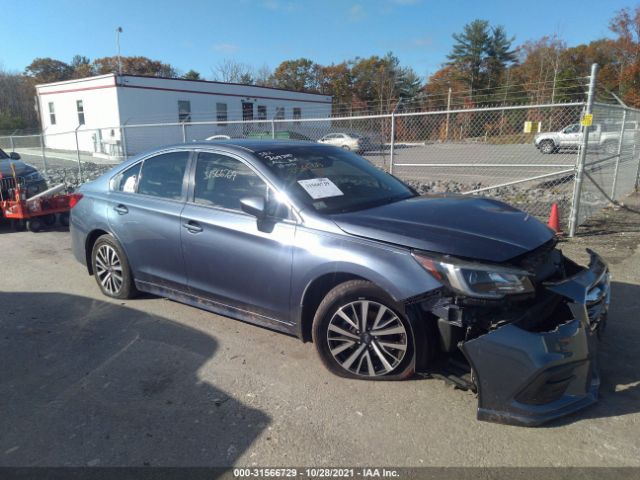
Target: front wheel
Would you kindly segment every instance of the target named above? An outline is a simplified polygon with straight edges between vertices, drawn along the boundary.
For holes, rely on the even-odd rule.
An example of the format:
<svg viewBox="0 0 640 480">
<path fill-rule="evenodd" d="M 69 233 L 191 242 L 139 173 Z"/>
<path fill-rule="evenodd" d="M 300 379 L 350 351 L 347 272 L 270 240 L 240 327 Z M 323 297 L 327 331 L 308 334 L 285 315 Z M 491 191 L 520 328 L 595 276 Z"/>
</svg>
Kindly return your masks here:
<svg viewBox="0 0 640 480">
<path fill-rule="evenodd" d="M 313 325 L 313 340 L 323 364 L 333 373 L 342 377 L 376 380 L 409 378 L 414 372 L 414 357 L 413 336 L 410 324 L 399 305 L 375 285 L 367 281 L 355 280 L 339 285 L 329 292 L 317 309 Z"/>
<path fill-rule="evenodd" d="M 137 292 L 126 256 L 123 250 L 117 241 L 111 235 L 103 235 L 97 239 L 93 247 L 91 256 L 94 275 L 99 286 L 103 294 L 109 297 L 121 299 L 126 299 L 134 297 Z"/>
<path fill-rule="evenodd" d="M 556 148 L 555 143 L 551 140 L 545 140 L 541 142 L 539 147 L 541 152 L 544 154 L 551 154 L 555 152 Z"/>
</svg>

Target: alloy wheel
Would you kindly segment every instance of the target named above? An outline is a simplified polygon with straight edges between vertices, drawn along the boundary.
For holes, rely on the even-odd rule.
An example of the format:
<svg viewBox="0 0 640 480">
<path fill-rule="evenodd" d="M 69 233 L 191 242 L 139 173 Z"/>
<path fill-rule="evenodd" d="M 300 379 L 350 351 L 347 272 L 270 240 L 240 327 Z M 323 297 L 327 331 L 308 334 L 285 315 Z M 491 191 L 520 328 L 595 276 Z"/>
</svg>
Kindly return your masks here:
<svg viewBox="0 0 640 480">
<path fill-rule="evenodd" d="M 103 244 L 97 249 L 95 260 L 95 264 L 96 274 L 101 285 L 107 293 L 114 295 L 118 294 L 123 284 L 123 274 L 121 261 L 115 249 L 111 245 Z"/>
<path fill-rule="evenodd" d="M 408 348 L 408 336 L 403 322 L 392 310 L 377 302 L 368 300 L 358 300 L 347 304 L 339 308 L 330 320 L 327 332 L 327 339 L 330 352 L 336 362 L 349 372 L 361 376 L 376 377 L 388 374 L 396 369 L 401 363 Z"/>
</svg>

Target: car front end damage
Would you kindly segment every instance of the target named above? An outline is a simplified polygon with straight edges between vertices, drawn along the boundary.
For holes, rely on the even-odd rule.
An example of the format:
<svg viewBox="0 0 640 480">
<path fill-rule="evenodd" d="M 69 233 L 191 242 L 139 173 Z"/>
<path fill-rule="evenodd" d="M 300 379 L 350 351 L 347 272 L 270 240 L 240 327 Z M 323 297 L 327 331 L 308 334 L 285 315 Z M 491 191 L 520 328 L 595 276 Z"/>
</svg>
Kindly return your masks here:
<svg viewBox="0 0 640 480">
<path fill-rule="evenodd" d="M 597 254 L 590 251 L 589 267 L 581 267 L 562 255 L 552 241 L 510 263 L 513 272 L 529 272 L 522 291 L 504 295 L 485 289 L 483 298 L 462 294 L 460 286 L 445 280 L 442 290 L 415 303 L 422 316 L 434 319 L 440 343 L 439 348 L 449 359 L 468 368 L 468 374 L 458 378 L 467 378 L 468 387 L 478 394 L 478 419 L 507 424 L 534 426 L 574 412 L 595 402 L 598 395 L 599 381 L 596 355 L 598 338 L 605 328 L 610 298 L 610 276 L 607 265 Z M 501 277 L 491 276 L 509 284 L 510 276 L 504 272 Z"/>
</svg>

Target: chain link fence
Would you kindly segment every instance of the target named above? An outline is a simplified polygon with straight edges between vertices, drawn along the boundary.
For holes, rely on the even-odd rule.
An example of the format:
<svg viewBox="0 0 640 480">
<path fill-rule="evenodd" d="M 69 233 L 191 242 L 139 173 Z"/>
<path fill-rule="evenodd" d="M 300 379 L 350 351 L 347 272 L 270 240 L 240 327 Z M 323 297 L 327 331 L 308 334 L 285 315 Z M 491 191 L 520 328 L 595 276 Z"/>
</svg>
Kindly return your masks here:
<svg viewBox="0 0 640 480">
<path fill-rule="evenodd" d="M 356 151 L 377 166 L 399 177 L 423 194 L 446 192 L 484 195 L 502 200 L 546 222 L 553 203 L 559 206 L 561 229 L 571 232 L 572 218 L 577 226 L 613 202 L 618 202 L 638 187 L 638 175 L 640 168 L 640 111 L 617 105 L 593 102 L 593 95 L 589 95 L 586 102 L 485 107 L 377 115 L 291 120 L 280 119 L 243 121 L 203 121 L 184 123 L 141 124 L 96 129 L 82 128 L 66 133 L 0 137 L 0 148 L 19 153 L 24 160 L 45 172 L 51 184 L 66 183 L 74 186 L 95 178 L 127 158 L 164 145 L 231 138 L 308 140 L 328 144 Z M 586 111 L 594 116 L 590 127 L 584 123 Z"/>
</svg>

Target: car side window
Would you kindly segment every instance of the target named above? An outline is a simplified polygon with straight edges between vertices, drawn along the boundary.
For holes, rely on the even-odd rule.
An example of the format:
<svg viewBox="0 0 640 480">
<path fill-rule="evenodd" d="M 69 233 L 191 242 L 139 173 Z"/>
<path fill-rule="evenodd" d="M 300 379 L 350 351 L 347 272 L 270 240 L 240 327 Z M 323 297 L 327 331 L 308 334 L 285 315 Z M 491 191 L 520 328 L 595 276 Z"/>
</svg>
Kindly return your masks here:
<svg viewBox="0 0 640 480">
<path fill-rule="evenodd" d="M 189 156 L 189 151 L 176 151 L 155 156 L 146 159 L 142 166 L 137 192 L 143 194 L 167 199 L 178 200 L 182 197 L 183 181 Z"/>
<path fill-rule="evenodd" d="M 137 183 L 141 166 L 141 162 L 132 166 L 112 179 L 111 184 L 111 190 L 116 191 L 129 193 L 133 193 L 136 191 Z"/>
<path fill-rule="evenodd" d="M 266 198 L 267 186 L 263 180 L 245 164 L 238 160 L 225 155 L 203 152 L 198 155 L 195 174 L 194 197 L 194 203 L 241 211 L 240 200 L 245 197 L 258 196 Z"/>
</svg>

